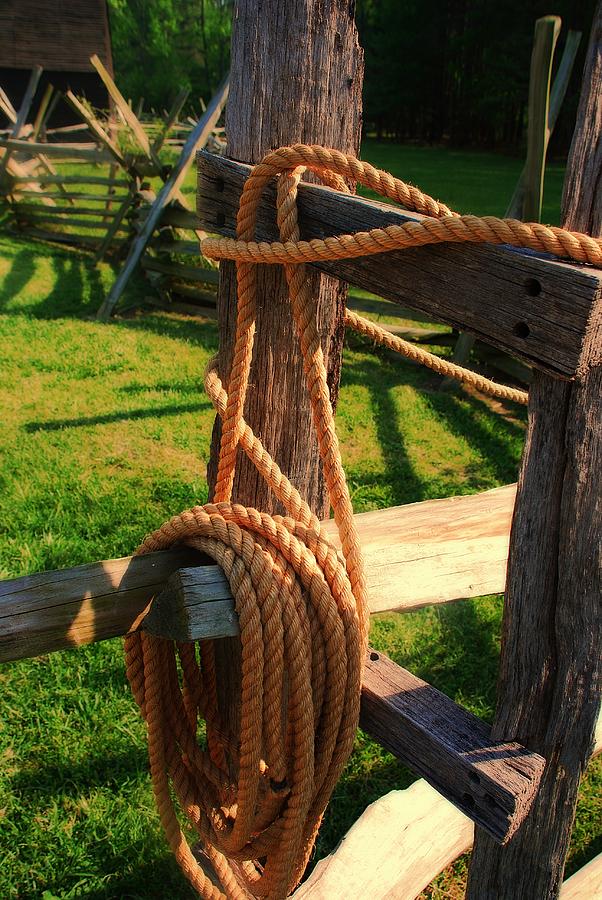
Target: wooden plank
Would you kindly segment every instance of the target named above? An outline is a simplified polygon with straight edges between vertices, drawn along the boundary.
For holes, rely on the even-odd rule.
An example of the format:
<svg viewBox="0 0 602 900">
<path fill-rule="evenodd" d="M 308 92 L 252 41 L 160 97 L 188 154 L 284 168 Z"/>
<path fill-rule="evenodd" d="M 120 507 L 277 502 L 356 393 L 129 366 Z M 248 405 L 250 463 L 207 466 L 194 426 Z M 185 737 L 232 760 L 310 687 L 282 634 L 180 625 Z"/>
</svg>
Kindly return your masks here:
<svg viewBox="0 0 602 900">
<path fill-rule="evenodd" d="M 185 548 L 166 552 L 89 564 L 55 572 L 41 573 L 0 583 L 0 662 L 23 657 L 23 653 L 32 656 L 119 636 L 138 626 L 155 592 L 163 586 L 169 575 L 180 567 L 198 562 L 200 558 L 195 551 Z"/>
<path fill-rule="evenodd" d="M 541 221 L 546 154 L 550 135 L 549 118 L 550 84 L 554 52 L 561 26 L 561 19 L 556 16 L 546 16 L 536 20 L 534 44 L 531 60 L 531 71 L 529 89 L 527 151 L 523 208 L 521 218 L 525 221 Z"/>
<path fill-rule="evenodd" d="M 417 503 L 393 509 L 357 514 L 355 518 L 359 536 L 364 550 L 371 612 L 414 609 L 431 604 L 502 591 L 505 583 L 505 571 L 515 486 L 511 485 L 481 494 Z M 94 563 L 89 566 L 0 582 L 0 661 L 63 648 L 70 645 L 65 636 L 64 621 L 70 616 L 70 639 L 82 643 L 99 638 L 90 630 L 88 617 L 102 617 L 105 637 L 121 634 L 122 615 L 134 620 L 139 611 L 137 598 L 122 592 L 122 574 L 132 575 L 131 558 Z M 137 560 L 135 571 L 148 583 L 145 558 Z M 111 594 L 106 589 L 106 571 L 113 572 Z M 325 523 L 333 541 L 337 540 L 334 522 Z M 46 605 L 39 589 L 42 585 L 51 599 Z M 103 586 L 96 610 L 97 583 Z M 185 563 L 167 568 L 169 575 Z M 156 569 L 149 563 L 153 579 Z M 61 604 L 67 608 L 68 614 L 61 612 Z M 127 582 L 127 591 L 132 590 L 132 583 Z M 195 587 L 189 578 L 187 588 Z M 51 233 L 50 239 L 60 239 Z M 28 618 L 28 607 L 33 618 Z"/>
<path fill-rule="evenodd" d="M 108 251 L 118 232 L 122 227 L 123 220 L 137 198 L 137 192 L 134 184 L 132 184 L 130 191 L 116 211 L 112 212 L 109 208 L 108 202 L 105 212 L 105 218 L 109 218 L 113 215 L 113 220 L 107 230 L 106 234 L 95 255 L 94 263 L 98 263 L 103 258 Z M 129 225 L 125 225 L 126 230 L 130 230 Z"/>
<path fill-rule="evenodd" d="M 40 206 L 40 204 L 35 204 L 21 201 L 18 205 L 18 209 L 24 213 L 34 212 L 33 213 L 42 211 L 52 217 L 60 217 L 66 215 L 71 215 L 98 216 L 102 218 L 113 217 L 117 214 L 115 211 L 107 212 L 103 207 L 83 207 L 75 206 L 63 207 L 57 206 L 53 207 L 51 212 L 45 207 Z"/>
<path fill-rule="evenodd" d="M 495 897 L 499 900 L 513 900 L 518 897 L 556 898 L 560 889 L 580 780 L 591 753 L 601 697 L 601 669 L 602 515 L 599 474 L 602 469 L 602 433 L 600 427 L 600 397 L 602 393 L 602 364 L 598 360 L 571 387 L 537 373 L 531 385 L 528 428 L 512 530 L 494 736 L 499 739 L 515 739 L 544 755 L 548 762 L 536 800 L 522 828 L 502 852 L 477 828 L 468 884 L 467 900 Z M 580 191 L 565 191 L 563 216 L 566 227 L 602 234 L 602 201 L 598 191 L 602 169 L 602 93 L 598 90 L 602 77 L 602 6 L 599 2 L 594 19 L 575 134 L 567 168 L 567 184 L 579 183 Z"/>
<path fill-rule="evenodd" d="M 548 141 L 554 130 L 570 81 L 576 56 L 582 36 L 581 32 L 569 30 L 562 55 L 550 93 L 547 129 L 547 137 Z M 512 218 L 521 218 L 523 214 L 523 204 L 525 193 L 526 165 L 521 172 L 511 200 L 506 212 L 506 216 Z"/>
<path fill-rule="evenodd" d="M 8 96 L 0 85 L 0 109 L 14 126 L 17 120 L 17 113 Z"/>
<path fill-rule="evenodd" d="M 372 803 L 354 824 L 334 851 L 318 863 L 308 878 L 291 896 L 296 900 L 414 900 L 435 877 L 472 845 L 474 826 L 470 819 L 443 797 L 423 779 L 418 779 L 408 789 L 392 791 Z"/>
<path fill-rule="evenodd" d="M 129 187 L 130 181 L 126 179 L 117 179 L 100 176 L 78 175 L 54 176 L 50 176 L 38 174 L 30 177 L 18 177 L 13 180 L 16 185 L 26 183 L 55 184 L 100 185 L 111 187 Z"/>
<path fill-rule="evenodd" d="M 109 152 L 119 165 L 126 169 L 127 167 L 124 157 L 118 147 L 111 138 L 105 131 L 100 123 L 86 108 L 78 99 L 72 91 L 68 90 L 65 95 L 66 100 L 85 122 L 91 132 Z"/>
<path fill-rule="evenodd" d="M 103 82 L 110 96 L 139 144 L 142 151 L 147 158 L 153 162 L 157 169 L 157 174 L 161 172 L 162 164 L 151 146 L 147 135 L 138 118 L 119 90 L 109 73 L 97 55 L 91 55 L 90 61 Z"/>
<path fill-rule="evenodd" d="M 160 127 L 152 145 L 152 150 L 158 154 L 168 136 L 189 96 L 190 88 L 183 88 L 177 95 L 169 112 L 165 117 L 163 125 Z"/>
<path fill-rule="evenodd" d="M 47 85 L 36 114 L 31 135 L 32 141 L 37 141 L 39 137 L 54 90 L 53 85 L 49 83 Z"/>
<path fill-rule="evenodd" d="M 22 102 L 15 121 L 10 133 L 12 139 L 19 139 L 24 133 L 24 129 L 43 69 L 37 64 L 32 70 Z M 2 145 L 6 147 L 7 151 L 0 160 L 0 175 L 6 171 L 11 155 L 6 141 L 2 141 Z"/>
<path fill-rule="evenodd" d="M 506 247 L 455 245 L 435 245 L 359 259 L 314 264 L 320 271 L 328 271 L 364 289 L 426 313 L 430 317 L 475 334 L 481 339 L 507 350 L 529 364 L 558 376 L 571 378 L 588 364 L 592 335 L 597 332 L 602 298 L 602 271 L 586 266 L 574 265 Z M 299 217 L 302 236 L 307 239 L 421 219 L 417 214 L 398 210 L 388 205 L 340 194 L 320 186 L 301 184 L 299 188 Z M 198 211 L 202 228 L 231 236 L 235 234 L 235 217 L 242 186 L 250 170 L 248 166 L 205 153 L 199 153 Z M 275 193 L 273 187 L 265 191 L 257 232 L 258 240 L 272 240 L 278 238 L 274 221 Z"/>
<path fill-rule="evenodd" d="M 206 113 L 191 133 L 169 177 L 161 189 L 138 235 L 132 243 L 125 263 L 109 294 L 105 299 L 98 311 L 97 318 L 105 321 L 112 313 L 143 253 L 165 209 L 179 190 L 196 152 L 206 141 L 220 115 L 228 94 L 228 83 L 227 79 L 217 91 Z"/>
<path fill-rule="evenodd" d="M 362 678 L 361 726 L 385 748 L 401 759 L 497 841 L 505 844 L 519 828 L 527 815 L 545 765 L 543 757 L 529 751 L 515 742 L 494 741 L 488 726 L 433 687 L 397 665 L 381 653 L 370 650 Z"/>
<path fill-rule="evenodd" d="M 42 222 L 51 223 L 57 226 L 70 228 L 74 227 L 101 231 L 104 234 L 107 230 L 101 218 L 97 220 L 81 219 L 74 216 L 68 217 L 55 215 L 54 208 L 42 207 L 39 208 L 44 211 L 40 214 L 29 211 L 21 211 L 20 205 L 16 205 L 14 209 L 16 215 L 20 221 L 31 222 L 35 223 Z"/>
<path fill-rule="evenodd" d="M 0 140 L 0 146 L 13 151 L 19 152 L 31 157 L 41 153 L 53 158 L 59 158 L 65 160 L 80 160 L 88 162 L 111 162 L 114 157 L 105 150 L 98 149 L 95 144 L 63 144 L 41 143 L 8 138 Z"/>
<path fill-rule="evenodd" d="M 392 791 L 370 804 L 349 830 L 333 852 L 318 862 L 309 877 L 291 896 L 296 900 L 414 900 L 447 866 L 472 847 L 474 832 L 473 822 L 442 796 L 423 779 L 418 779 L 408 789 Z M 602 853 L 564 882 L 560 893 L 561 900 L 602 900 Z"/>
<path fill-rule="evenodd" d="M 219 275 L 218 270 L 184 265 L 176 262 L 164 262 L 148 256 L 141 260 L 141 265 L 144 270 L 157 272 L 170 275 L 174 278 L 208 284 L 216 285 L 219 280 Z"/>
<path fill-rule="evenodd" d="M 53 191 L 33 190 L 25 189 L 19 189 L 15 192 L 24 197 L 50 198 L 56 201 L 71 201 L 75 200 L 82 201 L 94 201 L 105 205 L 109 197 L 111 201 L 116 202 L 124 200 L 127 195 L 105 194 L 96 194 L 80 192 L 66 192 L 64 193 Z M 98 207 L 98 213 L 104 213 L 104 207 Z"/>
<path fill-rule="evenodd" d="M 560 892 L 560 900 L 602 900 L 602 853 L 601 853 L 579 870 L 575 874 L 565 881 Z"/>
</svg>

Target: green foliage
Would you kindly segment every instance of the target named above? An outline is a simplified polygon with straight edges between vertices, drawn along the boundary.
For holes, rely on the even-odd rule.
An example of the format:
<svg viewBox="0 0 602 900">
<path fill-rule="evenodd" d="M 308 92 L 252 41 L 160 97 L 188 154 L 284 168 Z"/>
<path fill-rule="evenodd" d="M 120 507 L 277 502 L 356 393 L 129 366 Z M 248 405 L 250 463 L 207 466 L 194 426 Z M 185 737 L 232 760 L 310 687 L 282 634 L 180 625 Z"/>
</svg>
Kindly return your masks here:
<svg viewBox="0 0 602 900">
<path fill-rule="evenodd" d="M 136 102 L 143 97 L 147 108 L 167 108 L 180 89 L 189 87 L 191 91 L 190 101 L 198 113 L 198 100 L 200 96 L 207 102 L 228 69 L 231 15 L 232 11 L 230 0 L 109 0 L 110 19 L 116 77 L 122 92 Z"/>
<path fill-rule="evenodd" d="M 594 10 L 594 0 L 559 0 L 551 7 L 547 0 L 445 0 L 358 0 L 356 18 L 366 61 L 364 107 L 364 119 L 369 130 L 374 129 L 379 136 L 390 135 L 397 140 L 449 141 L 456 146 L 519 146 L 524 132 L 528 91 L 530 58 L 535 19 L 551 13 L 562 16 L 563 30 L 556 56 L 557 66 L 569 28 L 583 31 L 584 36 L 563 110 L 556 129 L 555 147 L 566 151 L 571 138 L 580 86 L 584 55 Z"/>
</svg>

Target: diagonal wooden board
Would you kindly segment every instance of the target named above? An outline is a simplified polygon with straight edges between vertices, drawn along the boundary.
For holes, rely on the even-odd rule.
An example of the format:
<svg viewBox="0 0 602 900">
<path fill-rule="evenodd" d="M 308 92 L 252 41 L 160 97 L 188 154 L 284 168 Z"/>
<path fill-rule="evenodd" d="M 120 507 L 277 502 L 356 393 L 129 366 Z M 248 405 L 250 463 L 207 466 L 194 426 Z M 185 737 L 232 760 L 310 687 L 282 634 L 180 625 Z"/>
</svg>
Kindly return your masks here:
<svg viewBox="0 0 602 900">
<path fill-rule="evenodd" d="M 189 136 L 177 162 L 153 203 L 140 231 L 132 243 L 125 263 L 110 291 L 98 311 L 97 316 L 99 320 L 105 321 L 110 317 L 139 261 L 158 223 L 165 208 L 178 193 L 189 166 L 199 148 L 203 146 L 218 120 L 228 95 L 229 81 L 227 78 L 220 86 L 203 116 Z"/>
</svg>

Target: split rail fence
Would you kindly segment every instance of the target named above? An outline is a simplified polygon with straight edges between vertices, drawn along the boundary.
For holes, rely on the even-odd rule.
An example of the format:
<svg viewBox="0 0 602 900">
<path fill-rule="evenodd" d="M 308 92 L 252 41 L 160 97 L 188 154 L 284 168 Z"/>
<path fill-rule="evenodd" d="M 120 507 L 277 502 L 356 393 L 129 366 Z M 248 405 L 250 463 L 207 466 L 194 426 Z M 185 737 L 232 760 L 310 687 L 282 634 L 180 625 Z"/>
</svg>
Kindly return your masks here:
<svg viewBox="0 0 602 900">
<path fill-rule="evenodd" d="M 525 450 L 518 484 L 482 494 L 427 502 L 355 516 L 365 555 L 371 611 L 404 610 L 505 590 L 504 616 L 497 712 L 491 728 L 431 686 L 374 651 L 368 651 L 362 689 L 361 726 L 423 778 L 405 792 L 389 794 L 366 811 L 339 847 L 296 892 L 300 898 L 415 897 L 451 860 L 474 844 L 467 892 L 468 900 L 545 900 L 596 896 L 602 889 L 601 856 L 561 886 L 579 781 L 593 751 L 600 750 L 600 633 L 601 527 L 598 477 L 602 464 L 599 406 L 602 387 L 602 271 L 502 246 L 438 245 L 361 259 L 312 264 L 311 268 L 421 311 L 517 356 L 534 369 Z M 179 640 L 221 639 L 225 665 L 236 657 L 237 621 L 228 584 L 219 568 L 185 548 L 18 578 L 0 584 L 0 661 L 18 659 L 121 635 L 138 628 Z M 287 5 L 287 29 L 274 11 L 279 0 L 265 0 L 260 14 L 253 0 L 237 0 L 233 41 L 233 91 L 228 138 L 242 158 L 252 159 L 263 150 L 252 144 L 258 123 L 247 113 L 249 96 L 262 96 L 265 140 L 282 139 L 282 119 L 311 113 L 318 101 L 333 110 L 332 98 L 309 93 L 326 78 L 311 67 L 326 60 L 346 76 L 327 83 L 354 87 L 350 60 L 357 45 L 348 5 L 335 4 L 320 28 L 309 29 L 308 10 L 324 8 L 309 1 L 302 17 L 294 4 Z M 602 231 L 602 208 L 594 190 L 600 176 L 602 6 L 594 26 L 576 132 L 568 167 L 563 214 L 566 228 L 594 233 Z M 415 214 L 304 183 L 299 188 L 300 230 L 305 239 L 361 230 L 419 218 Z M 199 154 L 198 227 L 230 236 L 247 167 L 235 161 Z M 223 353 L 227 354 L 232 317 L 233 265 L 221 265 L 218 301 Z M 277 239 L 273 192 L 267 191 L 258 218 L 257 238 Z M 280 77 L 290 63 L 287 38 L 307 50 L 299 81 Z M 251 426 L 268 419 L 263 392 L 258 391 Z M 270 336 L 274 352 L 287 350 L 275 325 Z M 277 323 L 278 302 L 260 311 Z M 283 381 L 279 393 L 294 398 L 292 385 Z M 330 40 L 338 53 L 315 52 Z M 235 496 L 244 503 L 250 491 L 248 483 Z M 253 37 L 254 56 L 249 68 L 248 41 Z M 271 67 L 256 63 L 269 54 Z M 253 365 L 268 365 L 259 354 Z M 289 405 L 298 419 L 301 406 Z"/>
<path fill-rule="evenodd" d="M 42 70 L 39 66 L 32 73 L 21 107 L 17 113 L 5 92 L 0 91 L 0 108 L 11 125 L 0 139 L 0 197 L 4 198 L 16 229 L 29 237 L 93 250 L 97 262 L 107 256 L 125 257 L 122 269 L 98 313 L 104 320 L 114 311 L 134 270 L 139 265 L 165 305 L 171 305 L 176 297 L 215 304 L 216 268 L 210 265 L 200 265 L 198 220 L 181 188 L 198 148 L 220 144 L 218 121 L 227 98 L 228 82 L 223 83 L 198 122 L 187 123 L 186 137 L 173 164 L 160 155 L 175 127 L 181 129 L 177 120 L 189 92 L 181 92 L 161 123 L 152 130 L 142 124 L 97 56 L 90 59 L 104 83 L 113 104 L 114 115 L 105 120 L 69 90 L 64 97 L 81 123 L 52 133 L 44 126 L 52 110 L 51 91 L 43 95 L 33 124 L 28 123 Z M 91 141 L 65 142 L 64 138 L 76 130 Z M 153 185 L 159 182 L 160 188 L 156 194 Z"/>
</svg>

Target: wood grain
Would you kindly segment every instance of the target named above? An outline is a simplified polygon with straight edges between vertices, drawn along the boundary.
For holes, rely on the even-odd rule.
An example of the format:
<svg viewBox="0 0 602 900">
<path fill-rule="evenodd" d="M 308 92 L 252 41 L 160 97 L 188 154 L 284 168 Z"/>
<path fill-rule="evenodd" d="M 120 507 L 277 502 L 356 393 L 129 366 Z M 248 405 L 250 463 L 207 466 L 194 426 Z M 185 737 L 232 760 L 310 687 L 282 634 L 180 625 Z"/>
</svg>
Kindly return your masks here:
<svg viewBox="0 0 602 900">
<path fill-rule="evenodd" d="M 359 259 L 314 264 L 315 268 L 338 275 L 350 283 L 398 303 L 421 311 L 430 317 L 474 334 L 480 339 L 512 353 L 529 364 L 557 376 L 569 378 L 592 361 L 592 353 L 599 351 L 593 335 L 598 334 L 602 317 L 602 271 L 583 265 L 574 265 L 507 247 L 456 245 L 449 244 L 410 249 Z M 387 204 L 342 195 L 319 185 L 301 185 L 299 191 L 300 230 L 305 240 L 417 220 L 424 218 Z M 230 236 L 234 235 L 236 211 L 242 187 L 250 168 L 203 152 L 197 160 L 199 174 L 197 204 L 201 227 Z M 262 204 L 257 232 L 258 239 L 272 240 L 278 238 L 274 222 L 275 188 L 269 185 Z"/>
<path fill-rule="evenodd" d="M 503 591 L 509 531 L 516 486 L 512 485 L 481 494 L 431 501 L 356 515 L 358 533 L 364 549 L 371 611 L 407 610 L 430 604 Z M 179 551 L 98 563 L 0 582 L 0 662 L 35 655 L 124 634 L 135 623 L 154 595 L 161 592 L 172 573 L 195 562 Z M 194 601 L 194 577 L 185 582 L 189 597 Z M 327 523 L 331 536 L 336 541 L 334 522 Z M 201 636 L 217 636 L 213 625 Z M 218 568 L 212 565 L 214 583 L 220 577 Z M 198 598 L 206 597 L 206 583 Z M 228 616 L 232 601 L 223 614 Z M 236 627 L 226 633 L 237 634 Z"/>
<path fill-rule="evenodd" d="M 421 776 L 481 827 L 497 842 L 504 843 L 519 829 L 527 814 L 536 791 L 545 763 L 543 757 L 530 752 L 516 742 L 494 741 L 489 728 L 481 721 L 436 689 L 374 650 L 369 652 L 363 675 L 360 723 L 364 730 Z"/>
<path fill-rule="evenodd" d="M 420 778 L 407 789 L 392 791 L 370 804 L 331 854 L 319 861 L 308 878 L 291 896 L 296 900 L 414 900 L 429 883 L 461 854 L 471 847 L 474 827 L 472 822 L 425 781 Z"/>
<path fill-rule="evenodd" d="M 199 554 L 187 548 L 178 550 L 89 564 L 68 569 L 37 574 L 0 582 L 0 662 L 43 654 L 122 635 L 137 627 L 152 598 L 164 585 L 170 575 L 179 568 L 199 562 Z"/>
<path fill-rule="evenodd" d="M 543 754 L 548 761 L 539 792 L 524 826 L 502 851 L 477 828 L 467 894 L 468 900 L 513 900 L 517 897 L 550 900 L 559 896 L 580 779 L 590 757 L 600 705 L 602 679 L 600 653 L 602 638 L 600 599 L 602 591 L 602 505 L 598 478 L 602 467 L 602 440 L 600 412 L 602 366 L 598 363 L 581 375 L 572 387 L 540 374 L 534 377 L 530 392 L 529 425 L 519 482 L 511 540 L 496 717 L 493 732 L 497 739 L 514 739 Z M 594 231 L 601 223 L 593 195 L 600 180 L 602 120 L 602 94 L 597 83 L 584 79 L 577 129 L 567 167 L 567 184 L 575 184 L 576 168 L 590 173 L 587 181 L 577 177 L 580 193 L 565 192 L 563 216 L 566 227 Z M 597 71 L 602 49 L 602 3 L 598 4 L 585 72 Z M 590 335 L 599 353 L 600 333 Z M 593 345 L 589 356 L 596 358 L 596 349 Z"/>
<path fill-rule="evenodd" d="M 363 54 L 359 46 L 352 7 L 346 0 L 293 2 L 238 0 L 234 11 L 231 62 L 231 94 L 226 116 L 227 156 L 250 163 L 258 162 L 268 149 L 296 141 L 318 142 L 354 153 L 359 150 Z M 328 508 L 301 361 L 287 300 L 283 271 L 261 267 L 258 277 L 257 330 L 245 418 L 315 513 L 324 518 Z M 319 328 L 328 369 L 333 403 L 337 400 L 343 333 L 344 288 L 336 281 L 314 272 L 311 283 L 320 308 Z M 234 265 L 222 265 L 218 304 L 220 339 L 219 371 L 226 385 L 228 380 L 236 314 Z M 241 453 L 233 495 L 237 501 L 270 512 L 277 508 L 274 499 L 251 463 Z M 217 422 L 208 474 L 211 484 L 216 468 L 219 426 Z"/>
</svg>

